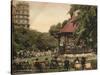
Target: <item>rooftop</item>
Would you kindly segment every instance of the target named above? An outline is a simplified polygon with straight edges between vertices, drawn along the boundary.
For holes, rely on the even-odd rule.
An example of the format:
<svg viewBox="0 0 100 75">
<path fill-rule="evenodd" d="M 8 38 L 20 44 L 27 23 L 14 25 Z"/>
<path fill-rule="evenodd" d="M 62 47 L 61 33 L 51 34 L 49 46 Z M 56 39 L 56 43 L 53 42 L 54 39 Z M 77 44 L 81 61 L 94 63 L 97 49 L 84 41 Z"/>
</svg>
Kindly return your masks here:
<svg viewBox="0 0 100 75">
<path fill-rule="evenodd" d="M 77 28 L 78 27 L 76 23 L 72 21 L 76 20 L 75 19 L 75 18 L 71 19 L 70 19 L 68 23 L 60 30 L 61 34 L 63 32 L 67 32 L 65 33 L 69 32 L 67 33 L 71 32 L 71 33 L 75 32 L 75 31 Z"/>
</svg>

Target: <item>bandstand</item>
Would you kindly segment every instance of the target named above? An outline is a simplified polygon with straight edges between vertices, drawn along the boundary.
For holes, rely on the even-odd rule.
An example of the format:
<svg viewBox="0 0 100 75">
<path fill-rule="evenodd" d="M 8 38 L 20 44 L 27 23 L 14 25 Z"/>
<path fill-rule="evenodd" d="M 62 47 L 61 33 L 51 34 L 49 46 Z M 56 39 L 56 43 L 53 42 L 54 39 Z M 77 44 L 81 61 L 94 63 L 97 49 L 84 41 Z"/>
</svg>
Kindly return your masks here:
<svg viewBox="0 0 100 75">
<path fill-rule="evenodd" d="M 62 53 L 67 53 L 65 52 L 69 53 L 75 48 L 75 44 L 74 46 L 75 42 L 74 35 L 73 34 L 76 30 L 78 27 L 78 25 L 74 22 L 75 18 L 70 19 L 67 23 L 68 24 L 65 24 L 63 28 L 61 28 L 58 34 L 59 38 L 58 38 L 59 52 Z"/>
</svg>

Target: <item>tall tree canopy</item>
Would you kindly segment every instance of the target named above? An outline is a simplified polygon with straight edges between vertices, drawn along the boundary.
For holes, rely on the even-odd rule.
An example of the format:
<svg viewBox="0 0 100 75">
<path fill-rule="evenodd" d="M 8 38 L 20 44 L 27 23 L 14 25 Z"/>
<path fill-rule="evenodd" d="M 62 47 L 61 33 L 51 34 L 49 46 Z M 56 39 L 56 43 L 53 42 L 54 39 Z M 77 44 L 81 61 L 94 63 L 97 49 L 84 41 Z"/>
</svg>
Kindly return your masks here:
<svg viewBox="0 0 100 75">
<path fill-rule="evenodd" d="M 58 33 L 62 26 L 62 25 L 63 24 L 59 23 L 56 25 L 52 25 L 50 28 L 49 32 L 52 36 L 57 37 L 57 33 Z"/>
<path fill-rule="evenodd" d="M 79 15 L 76 17 L 76 21 L 75 21 L 79 26 L 76 32 L 75 31 L 75 35 L 79 36 L 78 37 L 77 41 L 79 41 L 81 39 L 85 40 L 85 44 L 87 44 L 87 46 L 92 47 L 96 47 L 97 45 L 97 6 L 82 5 L 72 5 L 70 11 L 69 12 L 71 16 L 77 11 L 79 11 L 77 14 Z"/>
<path fill-rule="evenodd" d="M 13 47 L 13 51 L 14 55 L 21 51 L 29 51 L 36 50 L 34 51 L 38 50 L 42 51 L 49 50 L 57 48 L 57 40 L 52 36 L 48 33 L 42 33 L 35 30 L 30 30 L 26 29 L 22 28 L 24 29 L 20 28 L 14 28 L 12 42 Z"/>
<path fill-rule="evenodd" d="M 48 33 L 43 33 L 37 38 L 36 43 L 36 45 L 39 50 L 43 51 L 47 50 L 51 50 L 57 48 L 57 40 L 52 36 Z"/>
</svg>

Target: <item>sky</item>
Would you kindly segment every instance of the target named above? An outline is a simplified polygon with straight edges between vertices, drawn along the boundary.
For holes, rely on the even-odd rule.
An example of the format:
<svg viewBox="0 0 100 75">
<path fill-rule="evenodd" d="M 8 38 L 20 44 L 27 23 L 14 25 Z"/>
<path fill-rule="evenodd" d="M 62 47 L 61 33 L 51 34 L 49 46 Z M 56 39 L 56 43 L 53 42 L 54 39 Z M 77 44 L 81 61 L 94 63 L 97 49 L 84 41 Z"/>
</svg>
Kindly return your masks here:
<svg viewBox="0 0 100 75">
<path fill-rule="evenodd" d="M 42 32 L 48 32 L 50 28 L 51 25 L 55 25 L 60 22 L 62 23 L 63 21 L 69 19 L 70 18 L 70 14 L 69 16 L 68 11 L 70 10 L 71 6 L 67 4 L 54 3 L 40 2 L 35 2 L 31 1 L 29 2 L 30 6 L 30 18 L 29 16 L 30 22 L 30 29 L 32 29 Z"/>
</svg>

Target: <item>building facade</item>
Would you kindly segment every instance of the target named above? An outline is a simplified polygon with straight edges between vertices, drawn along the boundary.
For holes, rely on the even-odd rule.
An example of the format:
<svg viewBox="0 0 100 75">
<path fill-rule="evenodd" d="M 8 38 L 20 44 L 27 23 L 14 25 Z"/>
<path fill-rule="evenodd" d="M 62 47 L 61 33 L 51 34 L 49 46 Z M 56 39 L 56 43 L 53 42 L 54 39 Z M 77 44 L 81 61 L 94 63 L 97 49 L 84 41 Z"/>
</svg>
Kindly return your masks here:
<svg viewBox="0 0 100 75">
<path fill-rule="evenodd" d="M 19 3 L 15 3 L 17 4 L 13 6 L 12 4 L 12 23 L 14 26 L 14 27 L 18 28 L 22 28 L 20 27 L 25 28 L 27 28 L 25 29 L 29 28 L 29 4 L 25 2 L 17 2 Z"/>
</svg>

